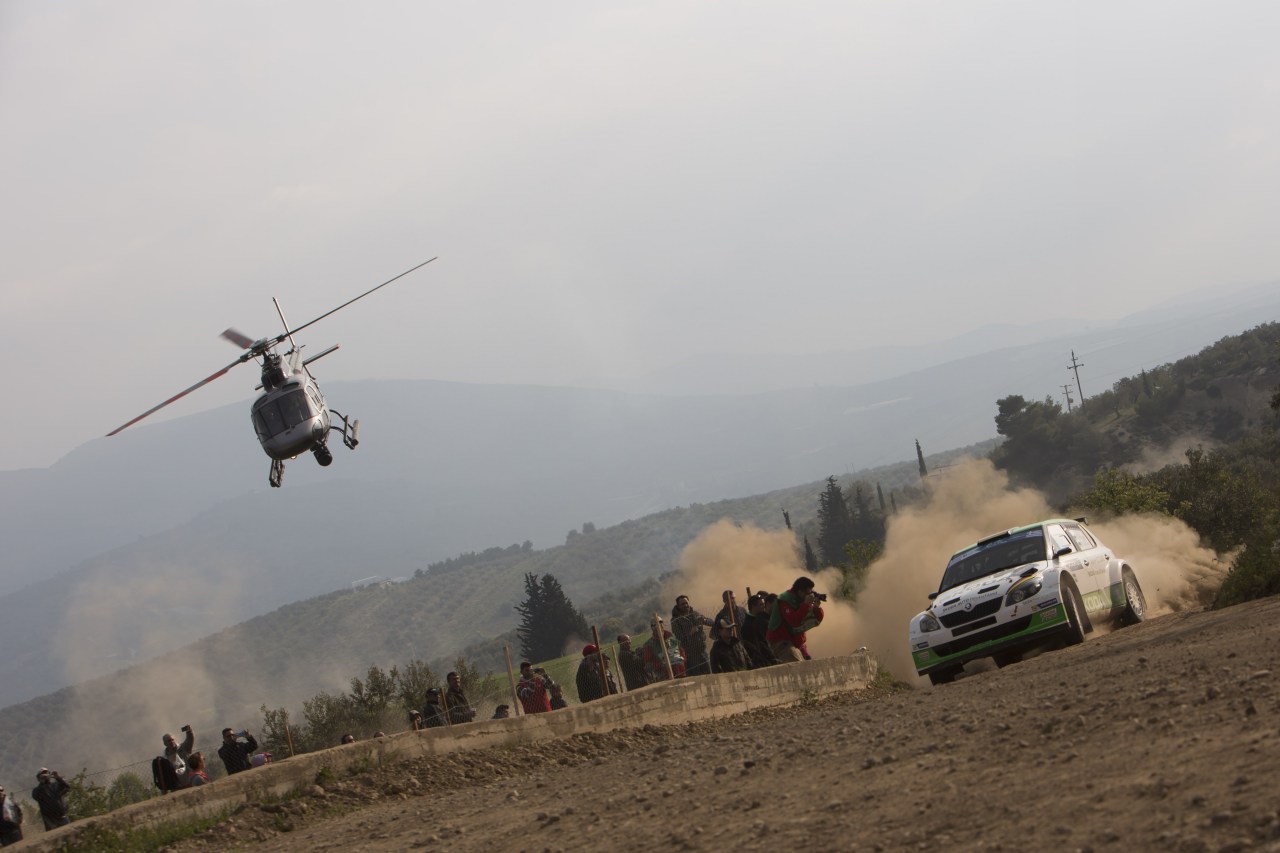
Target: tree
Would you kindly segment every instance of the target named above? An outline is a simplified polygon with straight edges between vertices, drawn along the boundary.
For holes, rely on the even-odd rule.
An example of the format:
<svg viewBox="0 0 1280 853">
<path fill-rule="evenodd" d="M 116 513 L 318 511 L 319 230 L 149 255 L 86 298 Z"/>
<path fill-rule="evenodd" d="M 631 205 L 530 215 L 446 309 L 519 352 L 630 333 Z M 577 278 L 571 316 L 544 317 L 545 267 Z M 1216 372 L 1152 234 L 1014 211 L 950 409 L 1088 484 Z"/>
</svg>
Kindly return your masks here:
<svg viewBox="0 0 1280 853">
<path fill-rule="evenodd" d="M 561 656 L 569 637 L 585 638 L 590 634 L 585 619 L 565 594 L 558 580 L 550 574 L 544 574 L 540 580 L 534 573 L 526 573 L 525 578 L 526 598 L 515 608 L 522 618 L 517 631 L 523 657 L 532 661 L 543 661 Z"/>
<path fill-rule="evenodd" d="M 390 674 L 373 665 L 369 667 L 364 681 L 354 676 L 351 681 L 352 688 L 349 696 L 353 707 L 364 720 L 374 720 L 384 713 L 398 693 L 398 674 L 394 668 Z"/>
<path fill-rule="evenodd" d="M 1101 512 L 1116 516 L 1132 513 L 1158 513 L 1167 514 L 1170 501 L 1169 494 L 1157 486 L 1131 474 L 1104 467 L 1095 474 L 1093 487 L 1079 499 L 1083 506 L 1090 511 Z"/>
<path fill-rule="evenodd" d="M 105 813 L 111 808 L 107 789 L 88 779 L 87 769 L 83 769 L 74 778 L 65 779 L 70 789 L 66 796 L 69 816 L 74 820 Z"/>
<path fill-rule="evenodd" d="M 918 439 L 916 439 L 915 443 L 917 454 L 919 475 L 922 480 L 926 478 L 928 473 L 921 445 Z"/>
<path fill-rule="evenodd" d="M 813 575 L 820 569 L 818 558 L 811 545 L 807 536 L 803 539 L 804 553 L 804 570 L 807 575 Z"/>
<path fill-rule="evenodd" d="M 818 520 L 819 524 L 818 545 L 818 552 L 823 565 L 834 566 L 845 566 L 845 544 L 857 538 L 853 518 L 844 493 L 834 476 L 828 476 L 826 486 L 819 498 Z"/>
<path fill-rule="evenodd" d="M 306 733 L 290 723 L 289 712 L 284 707 L 268 708 L 264 702 L 260 707 L 262 718 L 262 724 L 259 729 L 260 735 L 259 742 L 262 750 L 282 758 L 294 754 L 290 749 L 290 734 L 294 740 L 294 749 L 300 751 L 307 740 Z"/>
<path fill-rule="evenodd" d="M 116 776 L 112 781 L 107 790 L 107 799 L 110 809 L 115 809 L 148 799 L 153 795 L 149 787 L 137 774 L 130 772 L 123 772 Z"/>
<path fill-rule="evenodd" d="M 841 596 L 851 601 L 855 600 L 865 584 L 867 574 L 872 563 L 883 554 L 883 544 L 879 540 L 852 540 L 845 545 L 847 571 L 845 573 L 841 591 Z"/>
<path fill-rule="evenodd" d="M 415 658 L 405 665 L 402 672 L 394 666 L 390 672 L 397 682 L 398 688 L 397 696 L 405 711 L 420 708 L 425 698 L 425 694 L 428 689 L 441 686 L 440 680 L 429 665 Z"/>
</svg>

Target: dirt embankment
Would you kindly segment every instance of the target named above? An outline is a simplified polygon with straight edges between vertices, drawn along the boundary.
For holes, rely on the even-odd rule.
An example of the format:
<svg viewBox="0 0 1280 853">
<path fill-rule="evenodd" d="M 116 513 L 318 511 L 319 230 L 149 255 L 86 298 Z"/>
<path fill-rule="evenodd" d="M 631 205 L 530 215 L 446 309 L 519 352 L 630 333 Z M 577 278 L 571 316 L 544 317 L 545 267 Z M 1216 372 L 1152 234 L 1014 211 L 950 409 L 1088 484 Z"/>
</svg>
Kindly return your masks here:
<svg viewBox="0 0 1280 853">
<path fill-rule="evenodd" d="M 1280 645 L 1280 598 L 1221 611 L 1172 614 L 1007 668 L 981 672 L 939 689 L 874 688 L 817 702 L 748 714 L 722 721 L 575 737 L 561 742 L 453 755 L 332 782 L 291 803 L 245 807 L 226 823 L 170 849 L 183 852 L 245 846 L 264 851 L 410 850 L 995 850 L 1189 851 L 1280 850 L 1280 672 L 1272 671 Z"/>
</svg>

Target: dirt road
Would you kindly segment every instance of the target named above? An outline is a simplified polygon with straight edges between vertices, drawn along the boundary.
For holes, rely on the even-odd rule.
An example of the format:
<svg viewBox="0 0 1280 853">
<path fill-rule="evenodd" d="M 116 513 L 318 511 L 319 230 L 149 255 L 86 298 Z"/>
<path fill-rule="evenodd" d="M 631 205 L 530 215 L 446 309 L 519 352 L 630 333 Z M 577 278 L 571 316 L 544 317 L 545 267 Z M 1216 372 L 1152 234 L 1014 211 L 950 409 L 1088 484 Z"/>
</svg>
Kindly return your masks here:
<svg viewBox="0 0 1280 853">
<path fill-rule="evenodd" d="M 1280 598 L 1225 610 L 1169 615 L 1009 667 L 975 674 L 938 689 L 881 686 L 831 699 L 714 722 L 578 737 L 558 743 L 475 752 L 335 781 L 291 803 L 245 807 L 226 823 L 169 849 L 186 852 L 244 846 L 263 851 L 542 850 L 978 850 L 1193 851 L 1280 850 L 1280 698 L 1273 664 L 1280 649 Z"/>
</svg>

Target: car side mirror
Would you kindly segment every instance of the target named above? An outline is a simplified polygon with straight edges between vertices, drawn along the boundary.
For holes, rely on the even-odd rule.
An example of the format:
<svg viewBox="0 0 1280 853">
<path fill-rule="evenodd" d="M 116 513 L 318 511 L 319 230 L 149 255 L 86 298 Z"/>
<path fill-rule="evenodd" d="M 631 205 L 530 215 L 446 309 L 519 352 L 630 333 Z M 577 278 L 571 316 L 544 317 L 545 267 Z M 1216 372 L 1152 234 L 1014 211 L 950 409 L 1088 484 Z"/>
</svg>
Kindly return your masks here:
<svg viewBox="0 0 1280 853">
<path fill-rule="evenodd" d="M 1072 549 L 1068 546 L 1064 546 L 1054 551 L 1053 556 L 1056 559 L 1068 554 L 1072 553 Z"/>
<path fill-rule="evenodd" d="M 937 590 L 932 592 L 928 593 L 928 599 L 932 601 L 940 594 Z"/>
</svg>

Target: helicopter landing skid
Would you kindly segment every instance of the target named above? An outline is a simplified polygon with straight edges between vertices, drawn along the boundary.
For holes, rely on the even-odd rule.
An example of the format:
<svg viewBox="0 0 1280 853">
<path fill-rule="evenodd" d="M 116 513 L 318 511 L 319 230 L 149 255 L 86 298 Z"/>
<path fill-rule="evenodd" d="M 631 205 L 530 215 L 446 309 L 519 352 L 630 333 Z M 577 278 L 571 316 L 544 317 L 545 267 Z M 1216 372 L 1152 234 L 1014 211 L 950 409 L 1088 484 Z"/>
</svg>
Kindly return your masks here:
<svg viewBox="0 0 1280 853">
<path fill-rule="evenodd" d="M 281 460 L 272 460 L 269 481 L 271 487 L 277 488 L 281 487 L 284 468 L 284 462 Z"/>
<path fill-rule="evenodd" d="M 349 449 L 355 449 L 359 442 L 358 437 L 359 423 L 359 419 L 349 420 L 348 417 L 335 410 L 330 408 L 329 412 L 342 420 L 342 426 L 331 425 L 329 429 L 341 433 L 344 445 Z"/>
</svg>

